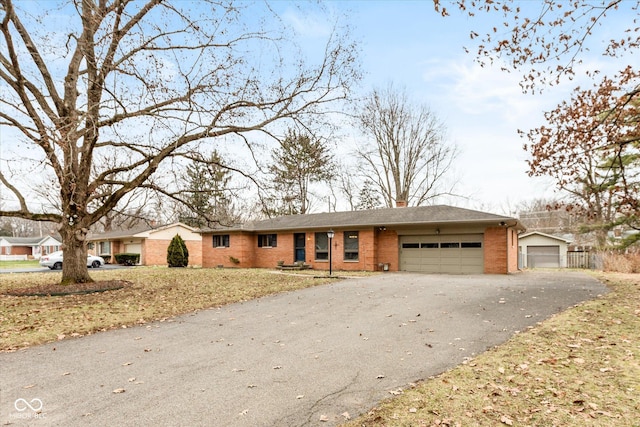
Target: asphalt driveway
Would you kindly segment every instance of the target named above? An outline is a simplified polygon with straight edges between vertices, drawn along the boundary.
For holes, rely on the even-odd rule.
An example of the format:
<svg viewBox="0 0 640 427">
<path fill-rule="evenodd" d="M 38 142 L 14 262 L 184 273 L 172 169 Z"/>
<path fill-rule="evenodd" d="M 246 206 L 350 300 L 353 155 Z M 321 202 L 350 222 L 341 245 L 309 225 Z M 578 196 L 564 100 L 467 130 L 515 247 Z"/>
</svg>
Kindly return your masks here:
<svg viewBox="0 0 640 427">
<path fill-rule="evenodd" d="M 105 426 L 331 426 L 358 415 L 407 384 L 439 373 L 508 339 L 511 335 L 577 303 L 607 292 L 605 286 L 586 274 L 574 272 L 529 272 L 509 276 L 487 275 L 457 276 L 395 273 L 360 279 L 353 279 L 205 311 L 157 323 L 48 344 L 13 353 L 0 353 L 0 422 L 16 425 Z"/>
</svg>

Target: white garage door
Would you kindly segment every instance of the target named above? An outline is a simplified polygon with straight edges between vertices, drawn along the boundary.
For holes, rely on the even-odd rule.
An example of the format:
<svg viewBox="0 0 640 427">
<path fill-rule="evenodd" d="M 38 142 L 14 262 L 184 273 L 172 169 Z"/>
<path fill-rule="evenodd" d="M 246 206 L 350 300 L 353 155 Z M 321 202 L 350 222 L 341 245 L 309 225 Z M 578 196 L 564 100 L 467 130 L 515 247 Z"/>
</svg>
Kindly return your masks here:
<svg viewBox="0 0 640 427">
<path fill-rule="evenodd" d="M 560 250 L 559 246 L 527 246 L 527 268 L 555 268 L 560 267 Z"/>
<path fill-rule="evenodd" d="M 141 254 L 141 250 L 142 246 L 140 243 L 135 243 L 133 244 L 125 244 L 125 252 L 128 253 L 132 253 Z"/>
<path fill-rule="evenodd" d="M 404 271 L 411 271 L 431 273 L 451 273 L 455 274 L 484 273 L 483 234 L 465 234 L 460 235 L 418 236 L 400 236 L 400 269 Z"/>
</svg>

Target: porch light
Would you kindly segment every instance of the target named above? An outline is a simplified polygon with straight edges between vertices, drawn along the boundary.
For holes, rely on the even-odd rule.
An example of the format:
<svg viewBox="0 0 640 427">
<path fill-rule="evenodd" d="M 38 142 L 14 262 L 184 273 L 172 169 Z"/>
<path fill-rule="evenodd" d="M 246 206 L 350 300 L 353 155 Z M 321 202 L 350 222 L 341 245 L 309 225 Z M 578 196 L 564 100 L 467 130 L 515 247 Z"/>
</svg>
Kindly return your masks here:
<svg viewBox="0 0 640 427">
<path fill-rule="evenodd" d="M 331 277 L 332 273 L 332 240 L 335 234 L 333 230 L 329 229 L 327 232 L 327 234 L 329 241 L 329 274 Z"/>
</svg>

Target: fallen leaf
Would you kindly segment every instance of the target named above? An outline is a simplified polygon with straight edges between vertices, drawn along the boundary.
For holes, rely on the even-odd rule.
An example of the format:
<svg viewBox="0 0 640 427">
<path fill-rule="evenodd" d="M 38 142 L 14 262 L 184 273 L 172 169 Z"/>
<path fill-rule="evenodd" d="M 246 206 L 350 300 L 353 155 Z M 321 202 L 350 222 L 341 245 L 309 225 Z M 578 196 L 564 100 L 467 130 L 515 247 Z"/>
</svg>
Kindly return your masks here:
<svg viewBox="0 0 640 427">
<path fill-rule="evenodd" d="M 513 425 L 513 421 L 509 418 L 507 416 L 503 415 L 500 420 L 501 420 L 502 423 L 510 426 Z"/>
</svg>

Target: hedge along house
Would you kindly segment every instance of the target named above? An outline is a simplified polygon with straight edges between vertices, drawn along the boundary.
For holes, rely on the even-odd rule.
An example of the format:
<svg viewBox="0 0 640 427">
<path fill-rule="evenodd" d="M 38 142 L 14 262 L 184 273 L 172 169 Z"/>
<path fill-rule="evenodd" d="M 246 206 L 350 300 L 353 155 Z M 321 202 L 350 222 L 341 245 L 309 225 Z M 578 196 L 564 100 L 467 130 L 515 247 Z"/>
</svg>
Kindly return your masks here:
<svg viewBox="0 0 640 427">
<path fill-rule="evenodd" d="M 87 239 L 89 245 L 89 252 L 104 258 L 106 262 L 115 263 L 115 255 L 119 253 L 129 253 L 140 254 L 140 265 L 167 265 L 167 250 L 172 238 L 178 233 L 185 242 L 189 253 L 189 266 L 202 265 L 202 250 L 201 236 L 194 228 L 181 223 L 175 223 L 158 227 L 144 227 L 126 230 L 121 230 L 90 234 Z"/>
<path fill-rule="evenodd" d="M 317 270 L 329 270 L 330 266 L 336 270 L 377 270 L 464 274 L 468 273 L 507 274 L 518 270 L 518 233 L 525 229 L 517 219 L 478 211 L 440 205 L 434 206 L 395 208 L 285 216 L 247 223 L 242 226 L 202 230 L 202 267 L 243 267 L 274 268 L 280 260 L 286 264 L 302 262 Z M 332 240 L 326 233 L 333 231 Z"/>
</svg>

